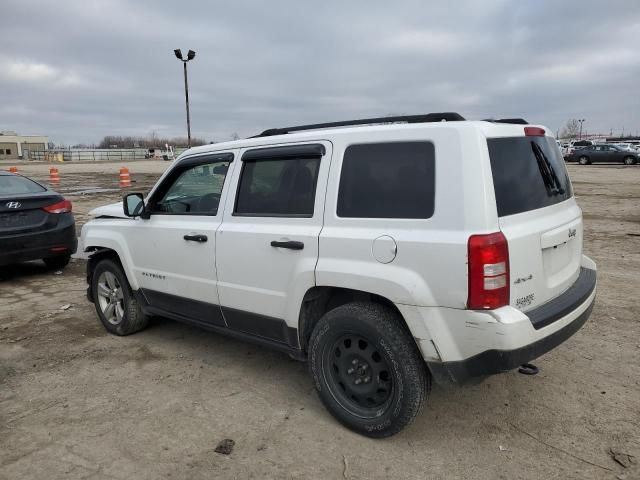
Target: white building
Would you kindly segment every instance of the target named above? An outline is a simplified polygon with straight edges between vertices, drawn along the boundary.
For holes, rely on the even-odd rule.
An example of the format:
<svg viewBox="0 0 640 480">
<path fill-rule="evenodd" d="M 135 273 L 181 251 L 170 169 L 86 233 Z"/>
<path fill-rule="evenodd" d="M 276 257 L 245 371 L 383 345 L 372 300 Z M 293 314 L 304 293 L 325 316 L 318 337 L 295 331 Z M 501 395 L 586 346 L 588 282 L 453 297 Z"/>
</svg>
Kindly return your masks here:
<svg viewBox="0 0 640 480">
<path fill-rule="evenodd" d="M 43 151 L 48 149 L 48 137 L 36 135 L 19 135 L 15 132 L 10 131 L 0 132 L 0 160 L 29 159 L 30 152 L 35 151 Z"/>
</svg>

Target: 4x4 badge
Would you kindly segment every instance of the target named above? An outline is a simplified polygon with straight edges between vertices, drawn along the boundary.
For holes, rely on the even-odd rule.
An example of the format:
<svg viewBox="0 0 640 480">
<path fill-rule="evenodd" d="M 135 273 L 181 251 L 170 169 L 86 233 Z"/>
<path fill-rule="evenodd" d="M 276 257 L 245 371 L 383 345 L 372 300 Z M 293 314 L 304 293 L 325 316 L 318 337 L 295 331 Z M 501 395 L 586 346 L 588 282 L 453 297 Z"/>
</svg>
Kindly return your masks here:
<svg viewBox="0 0 640 480">
<path fill-rule="evenodd" d="M 21 203 L 19 202 L 7 202 L 6 204 L 7 208 L 11 208 L 16 209 L 20 207 L 21 205 Z"/>
</svg>

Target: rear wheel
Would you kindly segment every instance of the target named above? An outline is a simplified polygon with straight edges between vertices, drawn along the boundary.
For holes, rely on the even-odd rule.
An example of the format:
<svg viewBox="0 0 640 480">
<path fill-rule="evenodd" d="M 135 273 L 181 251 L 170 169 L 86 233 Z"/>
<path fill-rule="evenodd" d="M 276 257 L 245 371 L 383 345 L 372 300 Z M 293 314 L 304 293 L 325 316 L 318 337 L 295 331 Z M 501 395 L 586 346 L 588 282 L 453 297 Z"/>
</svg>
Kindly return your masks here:
<svg viewBox="0 0 640 480">
<path fill-rule="evenodd" d="M 51 257 L 43 259 L 43 260 L 48 269 L 61 269 L 68 265 L 70 261 L 70 255 L 64 255 L 62 256 Z"/>
<path fill-rule="evenodd" d="M 629 156 L 624 158 L 624 164 L 627 165 L 633 165 L 636 163 L 636 159 L 633 157 Z"/>
<path fill-rule="evenodd" d="M 579 164 L 582 165 L 588 165 L 590 162 L 588 158 L 589 157 L 584 156 L 580 156 L 579 159 Z"/>
<path fill-rule="evenodd" d="M 314 329 L 309 346 L 309 367 L 315 386 L 324 405 L 335 418 L 350 429 L 370 437 L 385 437 L 395 434 L 411 423 L 422 407 L 430 388 L 430 375 L 410 333 L 404 329 L 396 312 L 383 305 L 368 303 L 351 303 L 334 309 L 323 316 Z"/>
<path fill-rule="evenodd" d="M 110 259 L 104 259 L 97 264 L 94 270 L 91 284 L 95 308 L 99 318 L 106 329 L 111 333 L 122 336 L 135 333 L 145 328 L 148 323 L 148 318 L 143 312 L 133 293 L 121 266 L 116 262 Z"/>
</svg>

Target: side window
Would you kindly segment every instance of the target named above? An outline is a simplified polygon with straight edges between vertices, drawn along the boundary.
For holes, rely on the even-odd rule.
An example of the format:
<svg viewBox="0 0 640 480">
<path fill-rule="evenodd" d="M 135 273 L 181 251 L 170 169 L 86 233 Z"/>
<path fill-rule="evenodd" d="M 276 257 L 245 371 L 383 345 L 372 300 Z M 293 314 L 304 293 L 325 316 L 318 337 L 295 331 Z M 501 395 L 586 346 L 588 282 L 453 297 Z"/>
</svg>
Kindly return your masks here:
<svg viewBox="0 0 640 480">
<path fill-rule="evenodd" d="M 434 214 L 435 188 L 435 149 L 431 142 L 411 142 L 378 143 L 351 145 L 345 150 L 338 193 L 337 215 L 341 217 L 427 219 Z"/>
<path fill-rule="evenodd" d="M 234 215 L 251 216 L 296 216 L 309 217 L 313 216 L 315 199 L 315 193 L 321 157 L 319 155 L 314 157 L 261 158 L 253 160 L 243 160 L 243 166 L 238 188 Z"/>
<path fill-rule="evenodd" d="M 230 161 L 228 157 L 223 160 L 215 160 L 205 163 L 201 163 L 178 170 L 172 181 L 170 178 L 167 187 L 161 189 L 158 193 L 158 200 L 151 203 L 150 210 L 154 213 L 204 215 L 217 215 L 220 198 Z"/>
</svg>

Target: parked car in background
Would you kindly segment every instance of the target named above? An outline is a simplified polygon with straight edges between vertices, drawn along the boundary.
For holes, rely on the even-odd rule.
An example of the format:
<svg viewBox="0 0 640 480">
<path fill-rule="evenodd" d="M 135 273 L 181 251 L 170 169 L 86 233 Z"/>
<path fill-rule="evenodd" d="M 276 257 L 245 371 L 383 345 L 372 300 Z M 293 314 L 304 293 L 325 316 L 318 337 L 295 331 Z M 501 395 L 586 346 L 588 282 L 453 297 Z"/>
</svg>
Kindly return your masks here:
<svg viewBox="0 0 640 480">
<path fill-rule="evenodd" d="M 58 269 L 66 266 L 77 247 L 77 241 L 74 217 L 72 213 L 72 204 L 61 195 L 26 177 L 0 170 L 0 266 L 24 261 L 42 259 L 48 267 Z"/>
<path fill-rule="evenodd" d="M 469 122 L 453 112 L 427 115 L 365 119 L 267 130 L 253 138 L 192 148 L 175 161 L 146 197 L 141 193 L 128 193 L 123 203 L 97 208 L 82 229 L 82 249 L 90 255 L 87 265 L 88 295 L 104 328 L 115 335 L 128 335 L 144 329 L 151 315 L 159 315 L 279 349 L 300 360 L 307 360 L 315 389 L 328 410 L 345 426 L 372 438 L 396 434 L 418 414 L 433 380 L 444 384 L 511 370 L 558 346 L 583 326 L 593 309 L 596 285 L 596 264 L 582 254 L 583 222 L 560 151 L 548 130 L 517 119 Z"/>
<path fill-rule="evenodd" d="M 614 145 L 599 144 L 589 146 L 576 150 L 567 157 L 567 162 L 577 162 L 582 165 L 586 165 L 594 163 L 623 163 L 627 165 L 633 165 L 637 163 L 639 159 L 637 151 L 626 150 Z"/>
<path fill-rule="evenodd" d="M 166 161 L 173 161 L 175 158 L 174 150 L 172 146 L 165 144 L 164 150 L 160 148 L 149 148 L 145 154 L 145 159 L 162 159 Z"/>
<path fill-rule="evenodd" d="M 594 142 L 590 140 L 571 140 L 567 146 L 565 150 L 563 150 L 563 156 L 567 161 L 567 157 L 574 154 L 578 150 L 585 147 L 590 146 L 594 144 Z"/>
<path fill-rule="evenodd" d="M 631 143 L 616 143 L 612 145 L 615 146 L 623 150 L 635 152 L 636 150 Z"/>
</svg>

